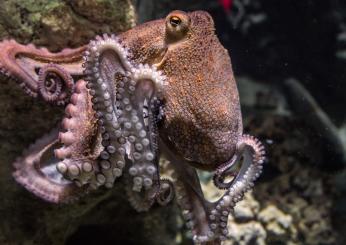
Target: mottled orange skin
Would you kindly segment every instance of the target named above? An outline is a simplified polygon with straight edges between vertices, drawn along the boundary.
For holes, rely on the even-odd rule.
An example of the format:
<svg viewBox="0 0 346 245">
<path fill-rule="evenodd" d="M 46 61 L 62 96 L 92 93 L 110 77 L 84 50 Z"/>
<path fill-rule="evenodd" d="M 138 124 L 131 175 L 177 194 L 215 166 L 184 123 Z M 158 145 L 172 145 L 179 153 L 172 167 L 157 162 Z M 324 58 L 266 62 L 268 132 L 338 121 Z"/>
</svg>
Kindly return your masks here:
<svg viewBox="0 0 346 245">
<path fill-rule="evenodd" d="M 213 169 L 222 163 L 230 159 L 235 152 L 235 147 L 242 132 L 242 123 L 238 92 L 233 74 L 230 57 L 227 51 L 220 43 L 214 32 L 214 23 L 208 12 L 198 11 L 187 14 L 176 10 L 176 14 L 187 15 L 191 22 L 186 34 L 181 40 L 175 40 L 166 34 L 165 19 L 149 22 L 134 28 L 120 35 L 120 38 L 132 52 L 134 62 L 154 64 L 167 76 L 168 85 L 164 91 L 165 104 L 164 109 L 165 117 L 162 130 L 170 144 L 175 147 L 175 151 L 191 162 L 202 168 Z"/>
</svg>

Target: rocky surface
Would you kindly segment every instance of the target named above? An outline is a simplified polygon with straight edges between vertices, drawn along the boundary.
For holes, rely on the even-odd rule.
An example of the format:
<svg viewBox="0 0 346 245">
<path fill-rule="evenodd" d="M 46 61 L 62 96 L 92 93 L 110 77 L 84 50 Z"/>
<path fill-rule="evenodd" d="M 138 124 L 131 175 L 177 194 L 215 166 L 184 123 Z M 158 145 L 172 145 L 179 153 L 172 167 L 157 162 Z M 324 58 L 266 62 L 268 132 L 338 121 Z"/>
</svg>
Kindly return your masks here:
<svg viewBox="0 0 346 245">
<path fill-rule="evenodd" d="M 134 27 L 136 20 L 134 7 L 129 0 L 99 0 L 95 1 L 89 0 L 65 1 L 61 0 L 5 0 L 0 2 L 0 39 L 10 38 L 14 38 L 21 42 L 26 43 L 31 42 L 38 45 L 47 47 L 52 51 L 60 49 L 64 47 L 75 47 L 83 43 L 86 43 L 97 34 L 104 33 L 115 33 Z"/>
</svg>

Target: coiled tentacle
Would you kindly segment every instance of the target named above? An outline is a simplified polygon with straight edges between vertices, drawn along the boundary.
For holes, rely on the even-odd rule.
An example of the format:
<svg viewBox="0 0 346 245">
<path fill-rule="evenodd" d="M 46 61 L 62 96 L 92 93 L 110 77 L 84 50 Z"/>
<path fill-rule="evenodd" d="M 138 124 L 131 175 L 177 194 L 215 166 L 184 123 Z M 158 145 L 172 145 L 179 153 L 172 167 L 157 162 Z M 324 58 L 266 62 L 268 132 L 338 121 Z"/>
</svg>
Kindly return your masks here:
<svg viewBox="0 0 346 245">
<path fill-rule="evenodd" d="M 171 202 L 174 199 L 175 195 L 173 183 L 170 180 L 166 179 L 161 179 L 160 182 L 160 187 L 158 192 L 155 197 L 158 204 L 159 204 L 162 206 L 164 206 Z"/>
<path fill-rule="evenodd" d="M 221 240 L 225 240 L 228 233 L 227 224 L 228 216 L 233 210 L 235 205 L 243 198 L 244 194 L 254 186 L 254 182 L 259 176 L 261 174 L 264 160 L 264 154 L 265 154 L 263 145 L 255 138 L 249 135 L 243 135 L 237 144 L 236 157 L 227 163 L 230 166 L 224 165 L 216 171 L 214 179 L 216 185 L 220 184 L 220 186 L 218 187 L 227 188 L 226 192 L 218 201 L 213 204 L 209 214 L 210 226 L 211 231 L 209 235 Z M 239 171 L 234 179 L 226 184 L 223 180 L 229 170 L 235 165 L 237 160 L 242 160 L 242 164 Z M 197 241 L 203 241 L 204 237 L 195 236 Z"/>
<path fill-rule="evenodd" d="M 262 164 L 264 160 L 264 148 L 262 144 L 255 138 L 249 135 L 244 135 L 240 138 L 236 147 L 236 151 L 234 155 L 230 160 L 223 164 L 219 166 L 216 170 L 213 178 L 215 186 L 221 189 L 227 189 L 231 187 L 239 178 L 235 178 L 241 174 L 240 172 L 241 171 L 237 172 L 233 169 L 238 165 L 236 164 L 241 162 L 241 157 L 245 151 L 245 147 L 251 147 L 253 152 L 253 160 L 254 164 Z M 230 182 L 224 182 L 226 177 L 234 177 Z M 259 171 L 258 176 L 261 171 Z"/>
<path fill-rule="evenodd" d="M 65 104 L 69 99 L 73 91 L 74 84 L 72 76 L 66 71 L 65 71 L 63 67 L 56 64 L 49 64 L 42 67 L 39 72 L 38 83 L 37 81 L 38 86 L 38 90 L 43 99 L 49 102 L 53 102 L 59 105 Z"/>
<path fill-rule="evenodd" d="M 36 97 L 39 93 L 39 82 L 38 72 L 44 67 L 52 63 L 58 64 L 60 68 L 63 68 L 65 72 L 74 78 L 80 77 L 82 74 L 82 55 L 86 47 L 85 46 L 75 49 L 63 49 L 62 51 L 55 53 L 50 52 L 45 48 L 38 48 L 31 44 L 27 45 L 22 45 L 13 40 L 5 40 L 0 43 L 0 73 L 17 81 L 24 91 L 31 96 Z"/>
</svg>

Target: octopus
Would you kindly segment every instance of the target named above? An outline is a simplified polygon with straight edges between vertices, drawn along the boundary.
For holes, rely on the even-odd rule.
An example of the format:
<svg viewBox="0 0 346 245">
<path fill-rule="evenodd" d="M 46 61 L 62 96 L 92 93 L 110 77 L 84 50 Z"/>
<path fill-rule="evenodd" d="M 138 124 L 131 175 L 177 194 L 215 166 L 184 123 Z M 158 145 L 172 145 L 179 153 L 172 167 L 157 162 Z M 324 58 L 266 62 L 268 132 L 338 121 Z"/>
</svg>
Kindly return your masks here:
<svg viewBox="0 0 346 245">
<path fill-rule="evenodd" d="M 0 70 L 2 74 L 15 80 L 28 95 L 41 99 L 53 105 L 65 107 L 65 115 L 59 126 L 35 142 L 15 162 L 13 175 L 16 181 L 38 197 L 53 203 L 69 203 L 99 188 L 111 188 L 118 183 L 124 183 L 130 204 L 139 212 L 149 210 L 155 203 L 166 205 L 175 197 L 182 211 L 183 216 L 196 244 L 219 244 L 228 237 L 227 221 L 237 202 L 241 200 L 245 192 L 251 189 L 262 170 L 264 159 L 264 148 L 258 139 L 244 133 L 238 92 L 228 51 L 222 46 L 215 34 L 214 24 L 210 15 L 203 11 L 189 12 L 173 11 L 165 18 L 145 23 L 118 35 L 108 34 L 98 36 L 87 45 L 54 53 L 44 48 L 37 48 L 33 45 L 22 45 L 13 40 L 5 40 L 0 43 Z M 204 197 L 197 170 L 212 172 L 215 186 L 225 191 L 217 201 L 211 202 Z M 162 178 L 164 169 L 160 164 L 160 159 L 168 159 L 169 178 Z"/>
</svg>

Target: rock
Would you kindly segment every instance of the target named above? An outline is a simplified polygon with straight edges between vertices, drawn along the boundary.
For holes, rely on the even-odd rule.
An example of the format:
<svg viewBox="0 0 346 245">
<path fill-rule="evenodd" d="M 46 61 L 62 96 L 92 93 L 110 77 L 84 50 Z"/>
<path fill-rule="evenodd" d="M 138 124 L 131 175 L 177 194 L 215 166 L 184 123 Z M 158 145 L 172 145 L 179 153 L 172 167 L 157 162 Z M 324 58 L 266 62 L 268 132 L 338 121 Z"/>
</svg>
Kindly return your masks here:
<svg viewBox="0 0 346 245">
<path fill-rule="evenodd" d="M 21 42 L 26 43 L 32 42 L 37 45 L 45 46 L 54 51 L 67 47 L 74 47 L 86 43 L 97 34 L 108 33 L 115 33 L 126 30 L 134 26 L 135 22 L 135 12 L 134 7 L 129 0 L 100 0 L 96 1 L 88 0 L 67 1 L 59 0 L 18 0 L 14 1 L 0 1 L 0 39 L 9 38 L 14 38 Z"/>
<path fill-rule="evenodd" d="M 266 241 L 266 231 L 261 224 L 255 221 L 254 221 L 242 224 L 237 224 L 233 223 L 229 224 L 229 236 L 230 240 L 224 242 L 223 245 L 231 245 L 235 244 L 240 245 L 262 245 L 266 244 L 265 239 Z"/>
<path fill-rule="evenodd" d="M 259 203 L 255 200 L 251 194 L 252 193 L 246 193 L 244 199 L 238 203 L 237 204 L 234 209 L 234 220 L 241 223 L 246 222 L 255 218 L 255 214 L 257 214 L 259 210 Z"/>
<path fill-rule="evenodd" d="M 258 217 L 259 221 L 260 221 L 265 224 L 268 224 L 272 222 L 276 222 L 277 223 L 285 229 L 287 229 L 292 223 L 292 217 L 284 213 L 275 206 L 271 205 L 269 205 L 259 213 Z"/>
<path fill-rule="evenodd" d="M 323 184 L 321 180 L 313 180 L 309 185 L 305 191 L 304 190 L 304 195 L 312 197 L 318 197 L 323 196 Z"/>
<path fill-rule="evenodd" d="M 271 205 L 269 205 L 261 211 L 258 215 L 258 219 L 264 226 L 268 234 L 268 239 L 272 241 L 287 241 L 290 237 L 291 228 L 292 224 L 292 218 L 290 215 L 286 214 L 280 210 L 275 206 Z"/>
<path fill-rule="evenodd" d="M 293 217 L 297 220 L 301 219 L 302 217 L 302 210 L 309 205 L 306 200 L 300 197 L 295 197 L 297 196 L 290 195 L 288 198 L 289 202 L 286 208 Z"/>
</svg>

